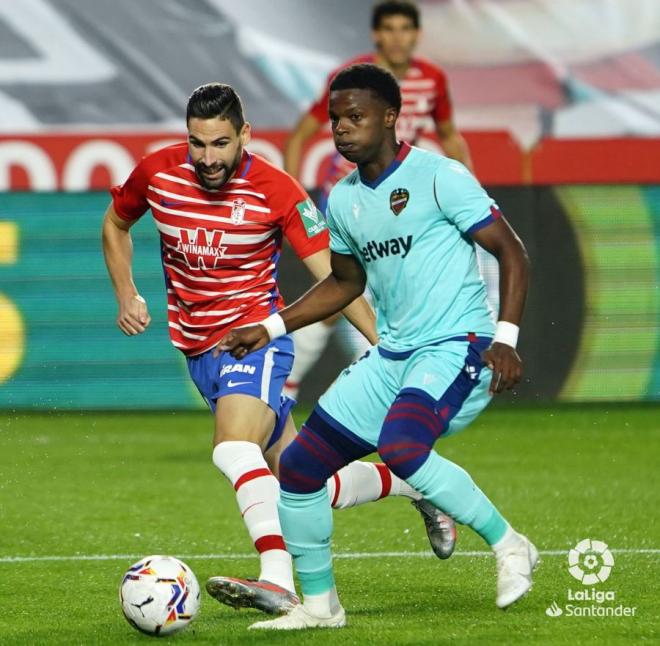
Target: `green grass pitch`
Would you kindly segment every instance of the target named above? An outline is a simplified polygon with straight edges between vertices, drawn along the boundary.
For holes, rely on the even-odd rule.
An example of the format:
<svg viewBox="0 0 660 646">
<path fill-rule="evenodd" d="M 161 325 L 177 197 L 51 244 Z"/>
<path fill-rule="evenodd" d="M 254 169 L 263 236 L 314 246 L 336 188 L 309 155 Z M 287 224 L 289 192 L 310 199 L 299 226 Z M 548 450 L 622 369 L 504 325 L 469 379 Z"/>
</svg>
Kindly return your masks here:
<svg viewBox="0 0 660 646">
<path fill-rule="evenodd" d="M 173 642 L 223 645 L 246 644 L 510 644 L 659 643 L 658 586 L 660 579 L 660 526 L 657 519 L 660 484 L 660 408 L 648 406 L 597 406 L 541 408 L 501 407 L 486 412 L 470 429 L 437 445 L 441 453 L 465 467 L 516 527 L 528 534 L 544 553 L 531 594 L 504 613 L 494 605 L 495 563 L 478 537 L 461 526 L 456 554 L 446 563 L 431 557 L 420 518 L 405 499 L 391 499 L 334 514 L 337 583 L 350 625 L 344 630 L 283 634 L 247 632 L 248 624 L 263 617 L 254 611 L 233 611 L 203 594 L 201 614 L 185 632 L 169 639 Z M 258 566 L 228 483 L 217 473 L 210 460 L 211 417 L 206 413 L 108 414 L 100 413 L 19 415 L 0 413 L 0 644 L 139 644 L 151 639 L 134 631 L 123 619 L 117 599 L 118 583 L 125 568 L 141 556 L 159 552 L 181 557 L 194 569 L 202 586 L 209 575 L 256 575 Z M 636 608 L 635 617 L 548 617 L 544 611 L 554 601 L 565 606 L 568 590 L 586 589 L 567 572 L 567 550 L 582 538 L 602 539 L 614 549 L 615 565 L 609 579 L 596 589 L 615 591 L 617 604 Z"/>
</svg>

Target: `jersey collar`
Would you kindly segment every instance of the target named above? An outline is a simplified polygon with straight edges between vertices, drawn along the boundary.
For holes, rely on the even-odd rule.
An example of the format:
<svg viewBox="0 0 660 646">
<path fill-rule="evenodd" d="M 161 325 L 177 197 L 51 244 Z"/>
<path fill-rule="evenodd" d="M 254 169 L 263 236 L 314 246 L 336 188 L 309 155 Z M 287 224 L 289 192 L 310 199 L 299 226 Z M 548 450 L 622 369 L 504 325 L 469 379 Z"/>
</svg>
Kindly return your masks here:
<svg viewBox="0 0 660 646">
<path fill-rule="evenodd" d="M 370 181 L 363 177 L 360 172 L 360 179 L 363 184 L 373 189 L 377 188 L 382 182 L 395 172 L 409 153 L 412 147 L 406 142 L 402 142 L 399 150 L 396 156 L 380 175 L 375 180 Z"/>
<path fill-rule="evenodd" d="M 235 173 L 235 177 L 240 179 L 245 178 L 250 168 L 252 161 L 252 155 L 248 151 L 244 149 L 243 152 L 242 159 Z"/>
</svg>

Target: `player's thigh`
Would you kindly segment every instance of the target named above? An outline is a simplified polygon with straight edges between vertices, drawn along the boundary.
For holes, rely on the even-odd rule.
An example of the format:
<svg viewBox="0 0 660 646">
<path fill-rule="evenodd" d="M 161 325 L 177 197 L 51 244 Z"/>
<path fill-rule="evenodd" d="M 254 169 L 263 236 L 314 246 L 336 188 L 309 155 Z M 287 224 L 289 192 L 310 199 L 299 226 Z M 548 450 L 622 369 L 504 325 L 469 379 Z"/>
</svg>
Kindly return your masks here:
<svg viewBox="0 0 660 646">
<path fill-rule="evenodd" d="M 448 341 L 437 346 L 428 347 L 417 352 L 409 361 L 402 384 L 402 391 L 422 391 L 437 402 L 436 408 L 444 423 L 443 437 L 463 429 L 487 406 L 491 399 L 488 393 L 491 372 L 483 363 L 480 355 L 489 342 Z"/>
<path fill-rule="evenodd" d="M 265 451 L 273 431 L 277 417 L 275 411 L 265 402 L 251 395 L 239 394 L 221 396 L 216 402 L 215 421 L 214 446 L 223 441 L 245 441 L 257 444 Z"/>
<path fill-rule="evenodd" d="M 274 442 L 271 441 L 269 448 L 264 452 L 264 456 L 269 467 L 277 479 L 279 479 L 279 463 L 280 457 L 283 452 L 291 443 L 295 438 L 297 434 L 296 426 L 291 414 L 287 414 L 286 420 L 283 425 L 282 432 L 279 438 Z"/>
<path fill-rule="evenodd" d="M 492 401 L 492 396 L 489 392 L 490 383 L 492 376 L 492 372 L 489 368 L 485 367 L 482 371 L 479 378 L 479 382 L 473 389 L 456 415 L 450 420 L 448 428 L 442 437 L 447 437 L 456 433 L 466 428 L 488 405 Z"/>
<path fill-rule="evenodd" d="M 275 340 L 263 348 L 239 360 L 234 358 L 228 353 L 222 353 L 216 357 L 210 352 L 188 359 L 189 370 L 193 380 L 215 415 L 215 425 L 214 444 L 230 440 L 243 440 L 257 443 L 265 449 L 278 440 L 281 435 L 292 401 L 282 397 L 281 390 L 293 364 L 293 344 L 289 336 Z"/>
<path fill-rule="evenodd" d="M 388 372 L 385 361 L 374 347 L 360 359 L 343 371 L 318 402 L 318 406 L 331 424 L 346 429 L 372 446 L 376 446 L 383 421 L 398 391 L 396 376 Z"/>
</svg>

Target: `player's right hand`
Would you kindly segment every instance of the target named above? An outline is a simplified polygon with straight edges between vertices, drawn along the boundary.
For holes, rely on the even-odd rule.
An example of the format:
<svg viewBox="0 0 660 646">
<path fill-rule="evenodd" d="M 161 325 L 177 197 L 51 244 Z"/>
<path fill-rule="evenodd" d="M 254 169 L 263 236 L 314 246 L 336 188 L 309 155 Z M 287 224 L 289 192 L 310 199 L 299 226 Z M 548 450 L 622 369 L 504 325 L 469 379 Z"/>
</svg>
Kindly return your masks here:
<svg viewBox="0 0 660 646">
<path fill-rule="evenodd" d="M 131 336 L 144 332 L 149 325 L 151 321 L 146 302 L 140 295 L 135 295 L 119 301 L 119 312 L 117 320 L 117 324 L 124 334 Z"/>
<path fill-rule="evenodd" d="M 520 381 L 523 370 L 522 360 L 514 348 L 504 343 L 494 342 L 488 349 L 483 352 L 481 356 L 482 360 L 493 372 L 489 390 L 491 396 L 513 388 Z"/>
<path fill-rule="evenodd" d="M 241 359 L 245 357 L 248 353 L 258 350 L 266 345 L 271 341 L 268 332 L 264 326 L 257 324 L 233 329 L 220 340 L 213 353 L 213 357 L 217 357 L 222 351 L 228 351 L 234 358 Z"/>
</svg>

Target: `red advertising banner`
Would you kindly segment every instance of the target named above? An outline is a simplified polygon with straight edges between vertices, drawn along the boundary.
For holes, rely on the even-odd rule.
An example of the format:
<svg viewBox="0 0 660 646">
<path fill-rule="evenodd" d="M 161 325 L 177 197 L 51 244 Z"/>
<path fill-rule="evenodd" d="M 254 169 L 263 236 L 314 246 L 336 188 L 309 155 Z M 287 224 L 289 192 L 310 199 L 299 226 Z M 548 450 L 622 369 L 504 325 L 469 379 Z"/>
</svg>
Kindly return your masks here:
<svg viewBox="0 0 660 646">
<path fill-rule="evenodd" d="M 584 140 L 543 139 L 532 151 L 524 152 L 508 132 L 469 132 L 465 134 L 473 157 L 476 174 L 482 183 L 488 186 L 560 183 L 660 183 L 660 139 L 646 138 Z M 0 137 L 0 191 L 21 190 L 70 192 L 107 189 L 111 185 L 123 182 L 138 160 L 146 154 L 183 139 L 184 133 L 156 131 L 135 133 L 103 132 L 16 135 Z M 331 137 L 325 133 L 314 138 L 306 148 L 301 169 L 301 182 L 308 187 L 319 186 L 335 151 Z M 262 155 L 278 165 L 282 165 L 282 148 L 287 135 L 286 131 L 257 131 L 248 146 L 251 151 Z M 441 151 L 437 139 L 426 137 L 417 142 L 422 147 Z"/>
</svg>

